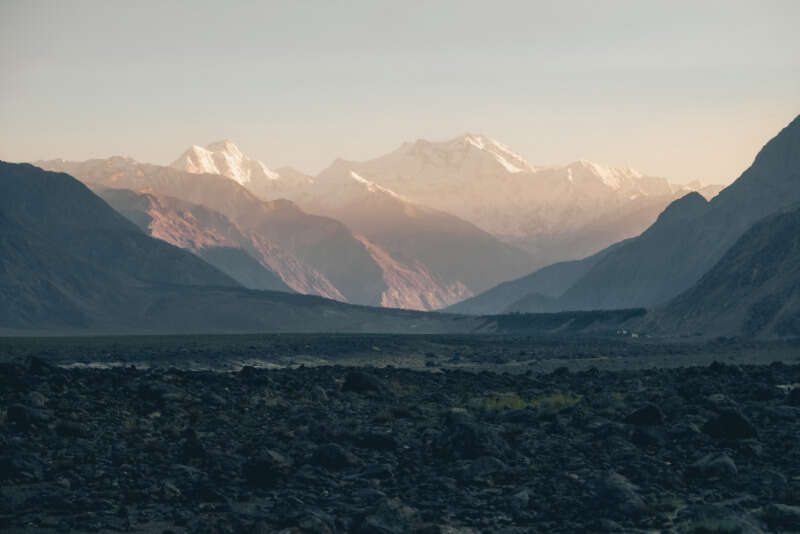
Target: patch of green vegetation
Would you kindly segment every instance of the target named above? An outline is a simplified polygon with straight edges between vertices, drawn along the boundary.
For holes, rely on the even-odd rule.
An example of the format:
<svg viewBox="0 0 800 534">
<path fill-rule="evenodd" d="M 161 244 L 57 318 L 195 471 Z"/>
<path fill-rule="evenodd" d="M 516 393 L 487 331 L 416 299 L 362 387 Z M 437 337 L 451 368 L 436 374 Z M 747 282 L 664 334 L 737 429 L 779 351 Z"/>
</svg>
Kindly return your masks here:
<svg viewBox="0 0 800 534">
<path fill-rule="evenodd" d="M 411 396 L 417 393 L 419 389 L 418 385 L 412 384 L 404 384 L 400 382 L 396 381 L 389 382 L 388 388 L 394 395 L 402 397 Z"/>
<path fill-rule="evenodd" d="M 579 395 L 570 394 L 559 394 L 561 393 L 535 398 L 530 401 L 530 406 L 549 412 L 557 412 L 575 405 L 583 398 Z"/>
<path fill-rule="evenodd" d="M 480 407 L 490 410 L 522 409 L 530 404 L 521 398 L 518 394 L 509 392 L 507 393 L 496 393 L 482 399 L 480 403 Z"/>
</svg>

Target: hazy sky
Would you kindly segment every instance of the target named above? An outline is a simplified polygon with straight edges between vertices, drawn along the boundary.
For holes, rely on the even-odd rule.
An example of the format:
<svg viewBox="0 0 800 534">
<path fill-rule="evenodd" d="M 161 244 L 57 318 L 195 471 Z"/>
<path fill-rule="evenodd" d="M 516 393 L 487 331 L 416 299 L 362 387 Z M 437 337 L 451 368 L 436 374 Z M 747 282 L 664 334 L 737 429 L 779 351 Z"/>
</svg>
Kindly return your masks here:
<svg viewBox="0 0 800 534">
<path fill-rule="evenodd" d="M 465 132 L 484 133 L 507 144 L 535 164 L 559 164 L 581 159 L 632 167 L 679 181 L 731 182 L 749 164 L 760 147 L 800 112 L 800 1 L 532 1 L 414 1 L 224 2 L 0 1 L 0 160 L 21 161 L 49 158 L 84 159 L 118 154 L 167 165 L 191 144 L 205 144 L 223 138 L 233 139 L 245 152 L 276 168 L 287 164 L 315 174 L 335 158 L 366 159 L 391 151 L 407 139 L 445 140 Z"/>
</svg>

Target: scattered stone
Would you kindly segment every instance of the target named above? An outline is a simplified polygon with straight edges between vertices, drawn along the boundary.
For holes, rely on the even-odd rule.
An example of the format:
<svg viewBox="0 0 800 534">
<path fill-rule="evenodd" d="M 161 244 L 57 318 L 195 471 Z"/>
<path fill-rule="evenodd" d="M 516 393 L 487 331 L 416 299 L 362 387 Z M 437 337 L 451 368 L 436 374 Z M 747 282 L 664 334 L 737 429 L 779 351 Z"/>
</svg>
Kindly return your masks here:
<svg viewBox="0 0 800 534">
<path fill-rule="evenodd" d="M 8 423 L 22 429 L 26 429 L 33 425 L 40 424 L 46 424 L 51 418 L 50 414 L 43 410 L 29 407 L 21 404 L 13 404 L 8 407 L 6 417 Z"/>
<path fill-rule="evenodd" d="M 37 391 L 32 391 L 26 395 L 26 400 L 29 405 L 35 408 L 44 408 L 49 400 L 46 396 L 41 393 Z"/>
<path fill-rule="evenodd" d="M 126 531 L 312 533 L 374 532 L 431 533 L 617 532 L 730 533 L 791 532 L 800 499 L 797 454 L 793 455 L 798 408 L 751 385 L 800 383 L 799 365 L 667 369 L 536 374 L 481 372 L 447 369 L 433 373 L 385 367 L 376 372 L 333 366 L 245 370 L 233 373 L 150 369 L 61 369 L 45 366 L 35 373 L 21 363 L 0 364 L 0 521 L 9 532 Z M 371 374 L 380 386 L 342 393 L 333 385 L 353 372 Z M 725 416 L 724 405 L 751 415 L 759 430 L 741 432 L 742 420 Z M 487 362 L 511 356 L 486 344 Z M 708 397 L 724 391 L 724 402 L 711 404 Z M 651 405 L 669 415 L 660 422 Z M 509 406 L 485 401 L 507 398 Z M 464 349 L 464 363 L 476 357 Z"/>
<path fill-rule="evenodd" d="M 350 452 L 346 450 L 336 443 L 330 443 L 318 447 L 314 450 L 310 460 L 310 464 L 333 470 L 339 470 L 353 467 L 359 464 L 358 458 Z"/>
<path fill-rule="evenodd" d="M 385 463 L 380 463 L 378 464 L 371 464 L 364 466 L 362 470 L 353 477 L 354 478 L 387 480 L 394 477 L 394 471 L 392 465 Z"/>
<path fill-rule="evenodd" d="M 664 415 L 660 408 L 652 404 L 649 404 L 633 412 L 625 418 L 625 422 L 629 424 L 645 426 L 651 426 L 662 425 L 664 422 Z"/>
<path fill-rule="evenodd" d="M 351 391 L 356 393 L 367 394 L 371 393 L 378 394 L 386 394 L 387 390 L 382 381 L 373 375 L 363 371 L 351 371 L 346 375 L 345 380 L 342 386 L 342 391 Z"/>
<path fill-rule="evenodd" d="M 447 416 L 445 423 L 445 428 L 439 435 L 435 444 L 435 450 L 440 457 L 449 458 L 473 459 L 482 456 L 502 456 L 507 451 L 507 446 L 499 435 L 490 426 L 479 424 L 463 414 L 451 412 Z"/>
<path fill-rule="evenodd" d="M 796 506 L 772 503 L 766 506 L 763 511 L 763 516 L 770 528 L 784 530 L 792 532 L 800 531 L 800 506 Z"/>
<path fill-rule="evenodd" d="M 733 460 L 727 454 L 721 453 L 711 453 L 692 463 L 688 470 L 689 476 L 709 478 L 713 477 L 720 478 L 728 478 L 737 474 L 738 470 Z"/>
<path fill-rule="evenodd" d="M 619 515 L 636 516 L 645 512 L 647 507 L 640 493 L 640 488 L 632 483 L 625 477 L 618 473 L 611 471 L 589 483 L 590 490 L 594 495 L 597 506 L 601 509 L 607 509 Z"/>
<path fill-rule="evenodd" d="M 253 486 L 261 488 L 269 488 L 274 487 L 284 480 L 291 468 L 291 462 L 284 456 L 274 451 L 268 450 L 262 455 L 247 461 L 242 468 L 242 475 L 245 480 Z"/>
<path fill-rule="evenodd" d="M 504 462 L 497 458 L 489 456 L 482 456 L 470 462 L 464 472 L 465 478 L 472 479 L 477 478 L 481 478 L 508 470 L 508 466 Z"/>
<path fill-rule="evenodd" d="M 523 489 L 511 495 L 510 501 L 510 505 L 512 509 L 518 511 L 526 509 L 528 507 L 531 500 L 531 492 L 527 489 Z"/>
<path fill-rule="evenodd" d="M 316 402 L 321 403 L 328 402 L 329 398 L 325 389 L 319 386 L 314 386 L 311 391 L 311 398 Z"/>
<path fill-rule="evenodd" d="M 757 437 L 757 431 L 751 422 L 739 412 L 734 410 L 724 410 L 717 416 L 706 423 L 703 427 L 703 431 L 707 434 L 717 439 L 734 440 L 752 438 Z"/>
<path fill-rule="evenodd" d="M 719 504 L 689 505 L 679 510 L 675 519 L 678 533 L 684 533 L 700 534 L 705 533 L 712 534 L 764 534 L 764 531 L 760 528 L 758 520 L 747 513 L 743 513 L 738 506 L 731 506 L 721 503 Z"/>
<path fill-rule="evenodd" d="M 357 436 L 354 441 L 357 447 L 380 451 L 392 451 L 397 449 L 398 445 L 396 438 L 389 434 L 378 433 L 370 432 Z"/>
<path fill-rule="evenodd" d="M 418 516 L 416 510 L 404 504 L 400 501 L 396 499 L 390 499 L 383 502 L 369 512 L 357 528 L 356 532 L 360 534 L 404 534 L 411 533 Z"/>
<path fill-rule="evenodd" d="M 59 421 L 56 426 L 56 432 L 61 435 L 67 437 L 75 437 L 84 438 L 89 437 L 90 433 L 87 427 L 83 424 L 72 421 Z"/>
<path fill-rule="evenodd" d="M 631 441 L 639 447 L 648 448 L 657 448 L 664 447 L 668 440 L 668 434 L 661 428 L 650 426 L 640 426 L 635 429 L 631 437 Z"/>
</svg>

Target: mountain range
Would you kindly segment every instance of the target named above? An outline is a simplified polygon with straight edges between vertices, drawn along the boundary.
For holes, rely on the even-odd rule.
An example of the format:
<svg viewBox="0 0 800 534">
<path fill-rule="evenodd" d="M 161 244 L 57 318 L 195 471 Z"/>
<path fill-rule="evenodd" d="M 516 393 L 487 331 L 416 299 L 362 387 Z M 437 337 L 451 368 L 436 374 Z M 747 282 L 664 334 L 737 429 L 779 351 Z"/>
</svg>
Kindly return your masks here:
<svg viewBox="0 0 800 534">
<path fill-rule="evenodd" d="M 255 258 L 260 258 L 268 265 L 269 259 L 262 254 L 253 241 L 241 232 L 227 217 L 206 207 L 172 198 L 151 193 L 138 193 L 125 189 L 109 189 L 94 185 L 95 192 L 113 208 L 134 223 L 151 236 L 192 252 L 248 288 L 257 289 L 293 292 L 276 273 Z"/>
<path fill-rule="evenodd" d="M 695 189 L 710 197 L 720 190 L 720 186 L 675 185 L 662 178 L 647 176 L 631 169 L 613 168 L 581 160 L 564 166 L 533 165 L 505 145 L 484 135 L 466 134 L 445 142 L 418 141 L 404 144 L 390 154 L 364 162 L 335 162 L 334 166 L 344 166 L 376 183 L 417 203 L 450 213 L 472 223 L 504 241 L 528 251 L 533 256 L 529 271 L 559 261 L 582 258 L 620 240 L 637 235 L 650 224 L 669 202 Z"/>
<path fill-rule="evenodd" d="M 116 158 L 75 162 L 57 160 L 36 163 L 43 168 L 66 172 L 96 187 L 126 189 L 180 200 L 205 207 L 228 219 L 251 243 L 238 246 L 279 276 L 286 285 L 301 293 L 315 294 L 352 303 L 393 307 L 427 309 L 441 308 L 527 269 L 527 254 L 502 243 L 470 224 L 449 216 L 422 209 L 414 211 L 410 205 L 397 204 L 394 197 L 388 195 L 393 212 L 376 203 L 371 204 L 383 220 L 400 225 L 405 233 L 387 234 L 377 243 L 352 231 L 343 223 L 330 217 L 306 213 L 290 200 L 280 199 L 264 201 L 232 179 L 219 175 L 190 173 L 172 168 L 139 163 L 128 158 Z M 198 229 L 190 230 L 181 223 L 188 236 L 169 241 L 184 246 Z M 508 264 L 488 261 L 504 254 L 510 257 Z M 391 253 L 382 248 L 381 243 L 394 247 L 397 252 Z M 473 276 L 476 261 L 484 270 Z M 392 212 L 402 219 L 392 222 L 388 217 Z M 449 256 L 459 248 L 465 257 Z M 438 225 L 443 218 L 453 229 Z M 380 196 L 375 201 L 388 199 Z"/>
<path fill-rule="evenodd" d="M 64 173 L 48 172 L 30 165 L 0 162 L 0 328 L 8 331 L 42 330 L 61 331 L 171 332 L 316 331 L 367 332 L 465 332 L 480 327 L 483 321 L 437 314 L 355 306 L 313 296 L 247 289 L 196 255 L 147 234 L 72 177 Z"/>
<path fill-rule="evenodd" d="M 337 160 L 314 178 L 288 167 L 273 172 L 265 164 L 244 156 L 231 141 L 220 141 L 204 147 L 193 146 L 174 162 L 171 167 L 190 172 L 219 173 L 239 182 L 263 198 L 288 198 L 308 211 L 373 226 L 374 218 L 362 212 L 387 199 L 450 214 L 481 229 L 487 234 L 528 252 L 527 271 L 562 260 L 582 258 L 622 239 L 636 235 L 650 225 L 669 202 L 695 189 L 711 199 L 722 186 L 704 186 L 697 182 L 686 185 L 671 184 L 664 178 L 647 176 L 628 168 L 613 168 L 586 161 L 578 161 L 565 166 L 535 166 L 505 145 L 484 135 L 466 134 L 445 142 L 418 141 L 404 144 L 389 154 L 364 162 Z M 365 201 L 366 193 L 371 193 L 372 202 Z"/>
<path fill-rule="evenodd" d="M 36 162 L 42 168 L 66 172 L 98 189 L 128 189 L 137 194 L 147 194 L 148 232 L 202 256 L 248 287 L 266 290 L 284 288 L 352 303 L 425 310 L 441 309 L 558 260 L 581 257 L 621 238 L 638 233 L 675 195 L 700 185 L 680 186 L 627 169 L 615 169 L 583 161 L 560 167 L 533 166 L 503 144 L 483 136 L 469 134 L 440 144 L 421 140 L 405 144 L 388 155 L 365 162 L 336 161 L 314 178 L 288 167 L 275 170 L 243 153 L 229 140 L 189 148 L 167 168 L 119 157 L 81 162 L 54 160 Z M 225 220 L 223 234 L 234 228 L 239 235 L 216 243 L 194 244 L 199 234 L 209 235 L 207 225 Z M 177 200 L 216 212 L 215 217 L 181 217 L 191 210 L 173 208 Z M 119 205 L 135 198 L 116 192 L 115 200 L 120 211 L 131 215 L 141 207 Z M 711 185 L 700 189 L 709 196 L 717 190 Z M 141 217 L 131 219 L 141 225 Z"/>
<path fill-rule="evenodd" d="M 759 337 L 800 337 L 800 207 L 795 207 L 760 220 L 744 233 L 712 268 L 691 288 L 671 301 L 668 305 L 651 313 L 649 328 L 662 332 L 702 333 L 708 335 Z"/>
<path fill-rule="evenodd" d="M 118 157 L 84 162 L 48 161 L 39 164 L 75 175 L 45 171 L 27 164 L 0 163 L 0 327 L 6 329 L 105 329 L 175 331 L 390 331 L 403 332 L 526 331 L 533 332 L 608 327 L 624 323 L 651 333 L 792 337 L 800 334 L 798 231 L 800 223 L 800 120 L 798 116 L 762 149 L 744 174 L 709 201 L 695 190 L 671 202 L 642 234 L 620 241 L 584 259 L 557 262 L 450 306 L 449 311 L 485 317 L 384 310 L 341 303 L 336 300 L 390 307 L 436 308 L 459 300 L 501 273 L 526 268 L 527 253 L 460 217 L 419 202 L 384 185 L 357 164 L 339 160 L 314 178 L 286 168 L 275 171 L 243 155 L 230 142 L 212 145 L 203 152 L 194 147 L 169 168 Z M 490 157 L 511 174 L 559 173 L 530 165 L 503 146 L 480 137 L 470 137 L 467 159 Z M 663 192 L 663 183 L 628 171 L 613 171 L 581 163 L 613 190 L 640 186 Z M 260 199 L 249 187 L 284 192 L 294 188 L 294 199 Z M 569 310 L 617 310 L 622 312 L 586 312 L 577 323 Z M 516 313 L 568 311 L 551 316 Z M 330 299 L 298 294 L 315 293 Z M 484 315 L 506 313 L 496 319 Z"/>
<path fill-rule="evenodd" d="M 663 305 L 692 286 L 717 263 L 736 241 L 758 220 L 781 211 L 800 201 L 800 116 L 763 147 L 752 164 L 740 177 L 709 201 L 695 191 L 671 203 L 658 217 L 655 223 L 639 236 L 617 244 L 598 254 L 577 262 L 551 266 L 538 273 L 492 289 L 467 301 L 452 307 L 451 311 L 494 313 L 513 309 L 517 311 L 551 311 L 589 309 L 655 308 Z M 560 285 L 550 293 L 543 291 L 541 280 L 557 276 Z M 518 301 L 527 297 L 530 306 L 520 306 Z M 514 295 L 507 292 L 509 284 L 515 288 Z M 551 298 L 547 299 L 533 298 L 540 294 Z"/>
<path fill-rule="evenodd" d="M 353 305 L 319 297 L 279 291 L 250 290 L 191 252 L 146 234 L 161 226 L 147 225 L 152 203 L 172 205 L 173 209 L 188 210 L 183 220 L 202 213 L 186 203 L 117 190 L 104 191 L 110 199 L 133 194 L 135 202 L 126 199 L 124 206 L 139 204 L 142 208 L 127 214 L 140 219 L 141 227 L 122 215 L 83 184 L 65 173 L 49 172 L 28 164 L 0 163 L 0 334 L 80 333 L 191 333 L 292 332 L 445 333 L 501 332 L 568 328 L 569 318 L 520 325 L 502 320 Z M 632 313 L 589 316 L 582 323 L 619 323 Z M 207 235 L 192 246 L 206 242 Z"/>
</svg>

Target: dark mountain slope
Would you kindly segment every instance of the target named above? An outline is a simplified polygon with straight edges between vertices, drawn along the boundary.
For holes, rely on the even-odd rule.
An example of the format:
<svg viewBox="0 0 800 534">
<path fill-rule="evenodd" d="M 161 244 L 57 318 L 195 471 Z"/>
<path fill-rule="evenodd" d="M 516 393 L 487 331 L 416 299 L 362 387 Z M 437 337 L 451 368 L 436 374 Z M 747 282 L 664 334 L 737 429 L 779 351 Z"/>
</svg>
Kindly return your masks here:
<svg viewBox="0 0 800 534">
<path fill-rule="evenodd" d="M 465 300 L 447 308 L 447 312 L 480 315 L 503 313 L 507 311 L 516 311 L 537 312 L 546 311 L 545 305 L 552 306 L 557 302 L 556 298 L 564 292 L 600 260 L 620 243 L 582 260 L 561 262 L 540 269 L 533 273 L 515 280 L 502 283 L 474 297 Z"/>
<path fill-rule="evenodd" d="M 209 246 L 199 249 L 196 254 L 208 263 L 234 279 L 245 287 L 251 289 L 293 292 L 277 275 L 259 262 L 242 248 L 223 246 Z"/>
<path fill-rule="evenodd" d="M 650 307 L 664 303 L 687 289 L 712 267 L 743 233 L 756 221 L 800 201 L 800 115 L 763 147 L 751 166 L 733 183 L 708 203 L 699 194 L 693 193 L 671 204 L 651 227 L 640 236 L 629 241 L 607 255 L 595 265 L 563 295 L 558 304 L 560 309 L 604 309 L 638 307 Z"/>
<path fill-rule="evenodd" d="M 22 326 L 29 324 L 90 325 L 101 309 L 111 307 L 124 315 L 127 299 L 116 287 L 134 287 L 148 284 L 237 286 L 236 282 L 195 256 L 147 236 L 76 180 L 64 174 L 44 172 L 27 164 L 16 165 L 0 162 L 0 286 L 2 311 L 0 318 L 5 325 Z"/>
<path fill-rule="evenodd" d="M 150 193 L 138 193 L 124 189 L 106 189 L 101 187 L 95 192 L 117 211 L 136 224 L 147 234 L 194 253 L 246 287 L 253 289 L 284 291 L 292 291 L 275 272 L 269 269 L 266 257 L 263 264 L 258 261 L 260 254 L 250 239 L 246 236 L 225 216 L 208 208 L 169 197 L 160 196 Z"/>
<path fill-rule="evenodd" d="M 486 325 L 488 321 L 444 315 L 353 306 L 317 297 L 278 292 L 248 290 L 192 254 L 145 234 L 74 178 L 62 173 L 47 172 L 31 165 L 0 163 L 0 331 L 30 330 L 144 332 L 284 332 L 469 332 Z"/>
<path fill-rule="evenodd" d="M 263 243 L 262 251 L 268 255 L 276 253 L 282 256 L 269 265 L 295 290 L 307 292 L 297 286 L 302 286 L 329 297 L 343 296 L 349 302 L 364 304 L 381 304 L 381 295 L 386 288 L 381 269 L 371 256 L 362 242 L 355 237 L 345 225 L 331 218 L 307 214 L 288 200 L 263 201 L 232 180 L 218 175 L 194 174 L 170 168 L 140 163 L 127 158 L 114 157 L 103 160 L 91 160 L 84 162 L 71 162 L 56 160 L 35 163 L 43 168 L 66 172 L 83 181 L 108 187 L 152 192 L 205 206 L 226 216 L 244 232 Z M 307 274 L 310 270 L 321 275 L 322 279 L 315 279 Z M 293 279 L 298 279 L 298 284 L 289 283 Z M 290 256 L 297 261 L 285 260 Z"/>
<path fill-rule="evenodd" d="M 353 172 L 346 161 L 337 160 L 314 179 L 316 188 L 311 197 L 301 204 L 308 207 L 312 212 L 325 214 L 343 222 L 354 231 L 380 247 L 398 261 L 408 265 L 421 264 L 447 287 L 464 286 L 470 291 L 466 295 L 482 291 L 500 282 L 527 272 L 533 259 L 525 252 L 502 241 L 465 220 L 445 212 L 420 205 L 374 183 L 371 175 L 362 176 Z M 455 302 L 445 300 L 444 305 Z"/>
<path fill-rule="evenodd" d="M 787 212 L 767 217 L 754 225 L 733 245 L 717 264 L 690 289 L 673 300 L 665 308 L 654 313 L 653 320 L 660 330 L 667 332 L 700 332 L 711 335 L 736 335 L 770 337 L 800 337 L 800 208 Z"/>
</svg>

